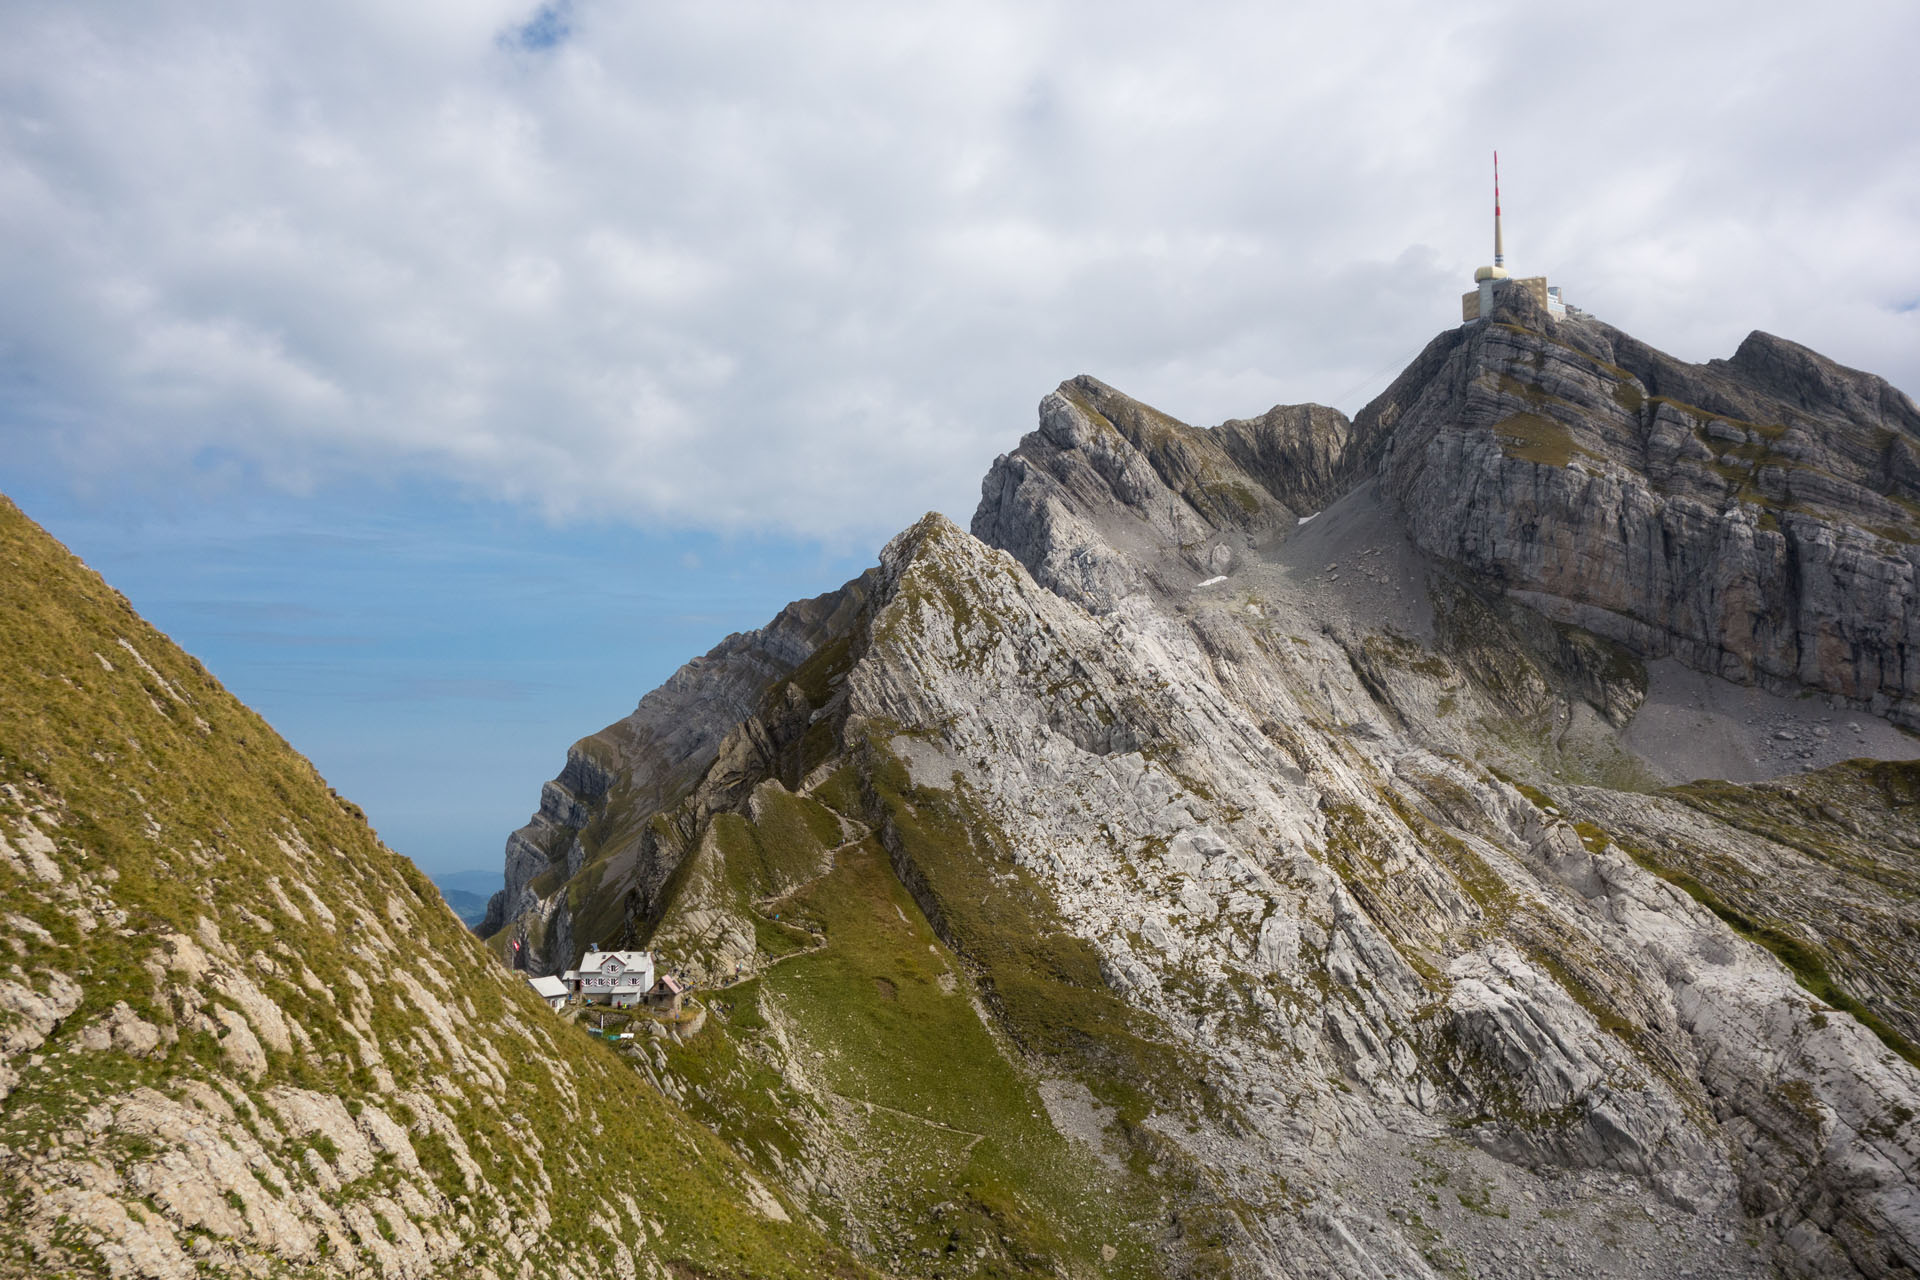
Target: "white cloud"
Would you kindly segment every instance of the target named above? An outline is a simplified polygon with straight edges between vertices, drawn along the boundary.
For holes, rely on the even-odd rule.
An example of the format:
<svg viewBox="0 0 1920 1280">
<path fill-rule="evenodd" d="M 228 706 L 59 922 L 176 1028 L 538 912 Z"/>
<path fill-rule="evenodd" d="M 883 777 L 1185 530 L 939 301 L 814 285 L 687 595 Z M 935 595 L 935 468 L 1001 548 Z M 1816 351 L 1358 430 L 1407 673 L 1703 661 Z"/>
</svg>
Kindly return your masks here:
<svg viewBox="0 0 1920 1280">
<path fill-rule="evenodd" d="M 1380 3 L 1344 6 L 1057 4 L 582 4 L 9 6 L 0 17 L 0 441 L 14 455 L 51 457 L 91 480 L 161 481 L 215 458 L 290 487 L 415 473 L 569 515 L 832 535 L 885 533 L 932 505 L 965 517 L 984 464 L 1031 426 L 1032 404 L 1060 377 L 1087 370 L 1195 422 L 1251 414 L 1280 399 L 1359 404 L 1456 313 L 1466 277 L 1486 252 L 1486 150 L 1502 148 L 1510 255 L 1625 329 L 1692 359 L 1727 353 L 1751 327 L 1774 330 L 1920 389 L 1920 140 L 1903 85 L 1920 46 L 1911 4 L 1619 4 L 1601 11 L 1494 3 Z"/>
</svg>

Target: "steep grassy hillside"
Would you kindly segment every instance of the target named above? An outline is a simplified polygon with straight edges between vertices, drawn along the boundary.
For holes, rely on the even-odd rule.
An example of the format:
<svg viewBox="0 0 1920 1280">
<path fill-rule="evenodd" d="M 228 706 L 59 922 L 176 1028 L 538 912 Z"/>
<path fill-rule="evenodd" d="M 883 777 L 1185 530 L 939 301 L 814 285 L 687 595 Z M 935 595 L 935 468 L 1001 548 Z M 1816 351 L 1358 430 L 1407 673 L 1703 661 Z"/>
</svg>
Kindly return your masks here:
<svg viewBox="0 0 1920 1280">
<path fill-rule="evenodd" d="M 663 1046 L 667 1068 L 698 1089 L 690 1107 L 807 1197 L 815 1212 L 889 1270 L 912 1274 L 935 1268 L 945 1275 L 1029 1273 L 1158 1274 L 1152 1242 L 1155 1204 L 1094 1124 L 1083 1141 L 1066 1138 L 1050 1123 L 1047 1098 L 1083 1095 L 1031 1072 L 976 1001 L 965 961 L 940 943 L 872 840 L 839 851 L 832 869 L 780 902 L 781 914 L 817 931 L 818 947 L 787 955 L 717 998 L 723 1021 L 685 1046 Z"/>
<path fill-rule="evenodd" d="M 423 875 L 382 845 L 362 816 L 266 725 L 10 503 L 0 498 L 0 1008 L 0 1269 L 18 1275 L 372 1274 L 386 1276 L 810 1275 L 861 1270 L 759 1184 L 734 1153 L 652 1088 L 630 1059 L 555 1018 L 464 929 Z"/>
</svg>

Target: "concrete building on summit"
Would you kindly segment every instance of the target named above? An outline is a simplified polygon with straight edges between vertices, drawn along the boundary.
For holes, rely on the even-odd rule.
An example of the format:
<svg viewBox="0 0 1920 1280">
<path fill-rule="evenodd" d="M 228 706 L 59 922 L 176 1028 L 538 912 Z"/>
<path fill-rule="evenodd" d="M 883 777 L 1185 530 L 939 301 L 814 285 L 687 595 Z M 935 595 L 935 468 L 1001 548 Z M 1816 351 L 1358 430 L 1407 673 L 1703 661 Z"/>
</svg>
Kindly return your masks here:
<svg viewBox="0 0 1920 1280">
<path fill-rule="evenodd" d="M 1470 323 L 1492 316 L 1496 289 L 1516 287 L 1533 294 L 1537 302 L 1552 315 L 1564 315 L 1565 307 L 1559 286 L 1549 286 L 1546 276 L 1514 278 L 1504 265 L 1497 154 L 1497 150 L 1494 154 L 1494 253 L 1492 265 L 1478 268 L 1474 276 L 1476 288 L 1462 296 L 1462 323 Z"/>
</svg>

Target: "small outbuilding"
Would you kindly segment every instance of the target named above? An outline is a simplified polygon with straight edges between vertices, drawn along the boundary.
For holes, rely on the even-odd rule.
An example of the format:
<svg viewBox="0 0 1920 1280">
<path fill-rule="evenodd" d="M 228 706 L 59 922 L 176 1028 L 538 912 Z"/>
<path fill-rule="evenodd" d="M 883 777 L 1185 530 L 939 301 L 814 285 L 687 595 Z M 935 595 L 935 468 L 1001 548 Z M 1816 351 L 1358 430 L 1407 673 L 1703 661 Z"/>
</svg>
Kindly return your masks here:
<svg viewBox="0 0 1920 1280">
<path fill-rule="evenodd" d="M 671 975 L 662 975 L 647 993 L 646 1002 L 649 1008 L 676 1013 L 681 1009 L 685 991 L 684 985 Z"/>
<path fill-rule="evenodd" d="M 569 996 L 568 988 L 560 978 L 552 976 L 528 976 L 527 980 L 529 985 L 537 995 L 548 1003 L 551 1008 L 557 1012 L 563 1008 Z"/>
</svg>

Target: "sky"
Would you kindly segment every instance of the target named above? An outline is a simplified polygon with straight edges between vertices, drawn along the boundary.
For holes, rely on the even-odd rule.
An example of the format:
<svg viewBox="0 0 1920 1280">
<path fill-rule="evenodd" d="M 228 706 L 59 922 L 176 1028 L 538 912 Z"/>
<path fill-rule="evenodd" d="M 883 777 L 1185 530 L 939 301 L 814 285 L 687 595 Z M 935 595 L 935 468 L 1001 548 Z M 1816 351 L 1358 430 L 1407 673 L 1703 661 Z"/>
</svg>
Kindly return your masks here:
<svg viewBox="0 0 1920 1280">
<path fill-rule="evenodd" d="M 1200 426 L 1306 400 L 1356 411 L 1446 325 L 1490 248 L 1490 150 L 1500 149 L 1508 266 L 1549 276 L 1575 304 L 1677 356 L 1705 361 L 1764 328 L 1920 392 L 1920 131 L 1908 86 L 1920 52 L 1920 5 L 1889 3 L 1274 3 L 775 3 L 466 0 L 316 4 L 10 2 L 0 8 L 0 486 L 255 707 L 429 872 L 492 867 L 571 741 L 620 716 L 685 658 L 859 572 L 890 535 L 930 509 L 966 522 L 991 459 L 1017 445 L 1047 389 L 1084 371 Z"/>
</svg>

